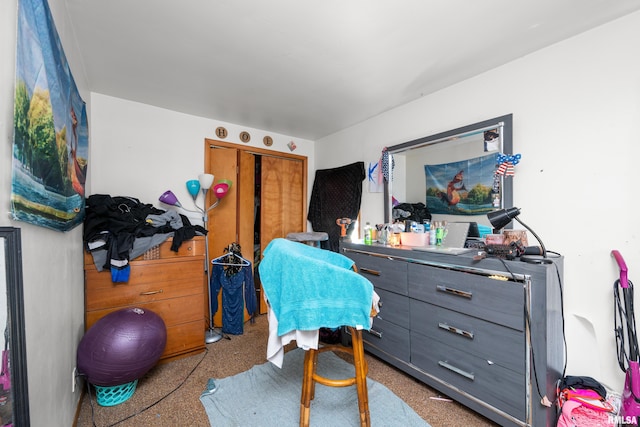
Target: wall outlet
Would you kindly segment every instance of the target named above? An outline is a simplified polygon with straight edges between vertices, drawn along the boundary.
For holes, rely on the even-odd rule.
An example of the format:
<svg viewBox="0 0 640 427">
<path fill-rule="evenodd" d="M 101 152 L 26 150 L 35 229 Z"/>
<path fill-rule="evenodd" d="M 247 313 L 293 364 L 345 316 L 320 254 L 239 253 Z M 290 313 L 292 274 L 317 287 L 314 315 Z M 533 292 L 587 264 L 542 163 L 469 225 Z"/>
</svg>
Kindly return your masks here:
<svg viewBox="0 0 640 427">
<path fill-rule="evenodd" d="M 72 393 L 75 393 L 76 388 L 77 384 L 76 380 L 77 378 L 77 369 L 75 366 L 72 371 Z"/>
</svg>

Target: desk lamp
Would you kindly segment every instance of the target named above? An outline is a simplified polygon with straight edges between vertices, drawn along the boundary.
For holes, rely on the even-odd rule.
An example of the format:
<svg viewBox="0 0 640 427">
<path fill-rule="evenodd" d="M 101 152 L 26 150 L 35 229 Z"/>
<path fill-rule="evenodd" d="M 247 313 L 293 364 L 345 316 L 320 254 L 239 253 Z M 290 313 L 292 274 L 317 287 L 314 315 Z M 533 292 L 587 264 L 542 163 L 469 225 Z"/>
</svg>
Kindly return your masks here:
<svg viewBox="0 0 640 427">
<path fill-rule="evenodd" d="M 524 255 L 520 257 L 520 261 L 536 264 L 551 264 L 553 261 L 547 257 L 547 253 L 544 245 L 540 238 L 531 228 L 521 221 L 518 217 L 520 214 L 520 209 L 516 207 L 512 207 L 491 212 L 487 214 L 487 217 L 494 228 L 494 229 L 499 230 L 503 228 L 510 223 L 514 219 L 518 222 L 536 238 L 540 245 L 542 252 L 542 257 L 536 256 Z"/>
<path fill-rule="evenodd" d="M 175 194 L 170 190 L 165 191 L 159 198 L 159 201 L 168 205 L 177 207 L 189 212 L 197 212 L 201 214 L 204 229 L 209 233 L 208 222 L 208 212 L 218 206 L 219 202 L 227 193 L 231 185 L 231 181 L 227 180 L 222 180 L 212 188 L 216 201 L 206 209 L 197 205 L 197 199 L 200 191 L 203 196 L 205 204 L 207 193 L 213 185 L 214 179 L 214 175 L 210 174 L 200 174 L 197 180 L 190 180 L 186 182 L 186 186 L 189 193 L 193 199 L 193 203 L 197 210 L 186 209 L 179 201 Z M 207 284 L 209 303 L 209 328 L 205 335 L 205 344 L 213 343 L 218 341 L 222 338 L 222 334 L 216 331 L 213 326 L 213 314 L 211 311 L 211 298 L 210 283 L 211 277 L 209 253 L 209 244 L 208 237 L 205 236 L 205 256 L 206 254 L 205 268 L 207 275 Z"/>
</svg>

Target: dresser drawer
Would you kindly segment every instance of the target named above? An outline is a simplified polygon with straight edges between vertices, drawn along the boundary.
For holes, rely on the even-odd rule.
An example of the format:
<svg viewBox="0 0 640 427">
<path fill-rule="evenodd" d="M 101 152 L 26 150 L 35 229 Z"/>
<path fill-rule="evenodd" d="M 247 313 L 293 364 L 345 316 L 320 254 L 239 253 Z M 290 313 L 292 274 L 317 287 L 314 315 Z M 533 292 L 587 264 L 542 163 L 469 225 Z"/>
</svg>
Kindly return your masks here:
<svg viewBox="0 0 640 427">
<path fill-rule="evenodd" d="M 410 297 L 447 308 L 521 331 L 524 329 L 524 285 L 520 283 L 495 279 L 480 275 L 447 269 L 414 264 L 409 264 L 408 269 L 408 288 Z"/>
<path fill-rule="evenodd" d="M 401 294 L 407 296 L 407 266 L 406 262 L 396 261 L 383 257 L 350 252 L 346 252 L 345 255 L 354 260 L 359 273 L 371 281 L 376 289 L 382 289 Z"/>
<path fill-rule="evenodd" d="M 370 331 L 363 331 L 363 339 L 366 350 L 367 345 L 371 345 L 382 351 L 399 359 L 405 361 L 409 361 L 410 354 L 409 335 L 409 330 L 379 318 L 374 318 L 373 325 Z"/>
<path fill-rule="evenodd" d="M 204 313 L 202 303 L 202 294 L 185 297 L 142 304 L 134 304 L 130 306 L 152 311 L 160 316 L 164 321 L 167 331 L 167 343 L 161 359 L 167 358 L 183 353 L 204 349 L 204 327 L 203 323 Z M 86 312 L 85 326 L 87 330 L 101 318 L 110 313 L 127 307 L 115 307 L 107 309 Z"/>
<path fill-rule="evenodd" d="M 107 314 L 128 307 L 139 307 L 145 310 L 150 310 L 159 315 L 163 320 L 167 328 L 179 324 L 200 321 L 201 328 L 204 330 L 202 319 L 204 319 L 204 307 L 202 304 L 202 295 L 195 294 L 186 297 L 167 299 L 143 303 L 136 303 L 125 306 L 112 307 L 103 309 L 86 312 L 86 320 L 85 325 L 87 330 L 98 320 Z"/>
<path fill-rule="evenodd" d="M 410 325 L 410 320 L 408 315 L 409 311 L 409 297 L 401 295 L 381 289 L 374 289 L 380 298 L 380 311 L 376 317 L 404 328 L 409 329 Z"/>
<path fill-rule="evenodd" d="M 205 256 L 205 237 L 195 237 L 194 239 L 183 241 L 177 251 L 172 251 L 171 249 L 172 239 L 158 246 L 158 255 L 160 259 L 170 259 L 180 257 L 201 256 Z M 143 257 L 139 257 L 135 259 L 140 259 Z"/>
<path fill-rule="evenodd" d="M 163 269 L 157 268 L 135 266 L 136 270 L 145 269 L 139 272 L 144 276 L 145 280 L 139 280 L 133 277 L 128 283 L 112 283 L 110 273 L 87 270 L 86 275 L 86 285 L 85 294 L 87 311 L 139 304 L 203 293 L 204 274 L 192 264 L 181 263 L 187 267 L 181 274 L 169 281 L 160 274 Z M 146 280 L 151 277 L 159 280 Z"/>
<path fill-rule="evenodd" d="M 173 259 L 182 257 L 201 256 L 205 256 L 205 241 L 203 236 L 197 236 L 190 240 L 183 241 L 177 251 L 172 251 L 171 248 L 174 238 L 170 237 L 159 245 L 149 249 L 143 254 L 129 261 L 132 262 L 136 262 L 146 260 L 169 259 Z M 85 269 L 91 266 L 95 266 L 92 253 L 84 251 L 84 259 Z"/>
<path fill-rule="evenodd" d="M 205 348 L 205 340 L 203 324 L 202 320 L 200 319 L 197 321 L 176 325 L 167 328 L 167 343 L 162 358 L 166 358 L 185 353 L 201 350 Z"/>
<path fill-rule="evenodd" d="M 473 354 L 517 372 L 523 372 L 525 368 L 525 338 L 523 332 L 498 325 L 437 306 L 416 300 L 411 300 L 410 307 L 411 331 L 423 336 L 422 341 L 433 339 L 458 349 Z"/>
<path fill-rule="evenodd" d="M 427 340 L 411 332 L 411 364 L 453 386 L 521 420 L 525 418 L 526 398 L 526 391 L 525 376 L 505 368 L 497 364 L 489 364 L 487 360 L 436 341 Z"/>
</svg>

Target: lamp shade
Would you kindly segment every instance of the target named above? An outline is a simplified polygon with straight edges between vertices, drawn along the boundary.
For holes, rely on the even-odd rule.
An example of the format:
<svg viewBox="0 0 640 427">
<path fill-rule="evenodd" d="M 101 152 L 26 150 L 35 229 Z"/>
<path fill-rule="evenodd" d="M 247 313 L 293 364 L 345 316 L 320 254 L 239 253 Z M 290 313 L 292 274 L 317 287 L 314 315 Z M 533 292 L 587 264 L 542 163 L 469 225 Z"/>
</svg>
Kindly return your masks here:
<svg viewBox="0 0 640 427">
<path fill-rule="evenodd" d="M 222 183 L 227 184 L 228 188 L 230 189 L 232 185 L 232 181 L 228 179 L 222 179 L 218 182 Z"/>
<path fill-rule="evenodd" d="M 199 180 L 190 180 L 186 182 L 186 186 L 188 191 L 194 199 L 197 196 L 201 186 Z"/>
<path fill-rule="evenodd" d="M 504 209 L 491 212 L 487 214 L 487 217 L 494 228 L 497 230 L 501 229 L 507 225 L 515 218 L 520 214 L 520 209 L 516 207 L 512 207 L 510 208 Z"/>
<path fill-rule="evenodd" d="M 217 199 L 221 199 L 222 198 L 227 194 L 229 187 L 230 186 L 226 183 L 219 183 L 214 186 L 213 191 Z"/>
<path fill-rule="evenodd" d="M 200 186 L 203 190 L 209 190 L 213 184 L 214 180 L 214 175 L 212 174 L 200 174 L 198 177 L 199 182 Z"/>
<path fill-rule="evenodd" d="M 171 190 L 167 190 L 159 197 L 159 201 L 165 204 L 178 207 L 182 207 L 182 206 L 175 195 Z"/>
</svg>

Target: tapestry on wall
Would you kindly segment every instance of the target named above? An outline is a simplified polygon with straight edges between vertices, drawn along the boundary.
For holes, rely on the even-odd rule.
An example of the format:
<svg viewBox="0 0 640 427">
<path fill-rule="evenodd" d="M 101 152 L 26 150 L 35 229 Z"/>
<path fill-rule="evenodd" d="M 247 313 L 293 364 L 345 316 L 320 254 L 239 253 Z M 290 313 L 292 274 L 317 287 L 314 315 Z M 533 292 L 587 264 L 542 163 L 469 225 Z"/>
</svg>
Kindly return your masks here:
<svg viewBox="0 0 640 427">
<path fill-rule="evenodd" d="M 61 231 L 67 231 L 82 223 L 84 215 L 84 203 L 85 180 L 88 163 L 88 128 L 85 104 L 79 94 L 64 53 L 46 0 L 20 0 L 19 4 L 15 91 L 11 210 L 12 218 Z"/>
<path fill-rule="evenodd" d="M 432 214 L 471 215 L 482 215 L 494 210 L 494 197 L 499 197 L 494 188 L 494 177 L 496 169 L 496 159 L 495 154 L 450 163 L 424 166 L 426 182 L 426 203 L 429 210 Z"/>
</svg>

